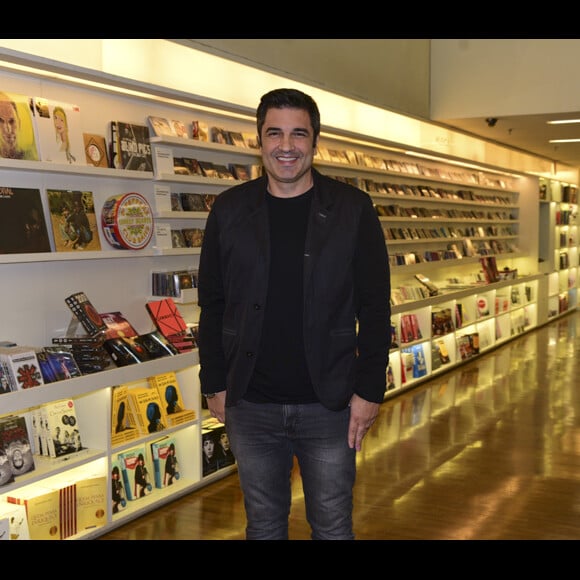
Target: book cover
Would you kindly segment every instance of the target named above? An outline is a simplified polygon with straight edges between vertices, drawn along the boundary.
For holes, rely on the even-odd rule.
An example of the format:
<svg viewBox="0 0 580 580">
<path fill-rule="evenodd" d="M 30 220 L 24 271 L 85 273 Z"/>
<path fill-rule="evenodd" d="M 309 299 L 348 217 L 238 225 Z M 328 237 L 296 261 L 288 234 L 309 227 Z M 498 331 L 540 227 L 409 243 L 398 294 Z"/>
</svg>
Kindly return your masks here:
<svg viewBox="0 0 580 580">
<path fill-rule="evenodd" d="M 154 441 L 150 444 L 153 464 L 155 487 L 161 489 L 174 484 L 180 477 L 179 465 L 177 452 L 176 441 L 175 437 L 165 437 L 162 439 Z"/>
<path fill-rule="evenodd" d="M 66 252 L 83 250 L 100 251 L 101 247 L 98 232 L 97 219 L 95 210 L 93 193 L 89 191 L 54 189 L 46 189 L 47 194 L 50 216 L 55 248 L 56 252 Z"/>
<path fill-rule="evenodd" d="M 8 159 L 17 159 L 37 161 L 40 159 L 36 139 L 30 97 L 19 94 L 1 91 L 0 96 L 0 118 L 7 130 L 0 131 L 0 157 Z"/>
<path fill-rule="evenodd" d="M 195 211 L 204 212 L 208 211 L 206 207 L 205 198 L 205 194 L 196 193 L 182 192 L 180 195 L 182 208 L 186 211 Z"/>
<path fill-rule="evenodd" d="M 18 476 L 36 469 L 33 455 L 33 442 L 32 435 L 29 431 L 25 417 L 21 415 L 13 415 L 4 417 L 0 421 L 0 443 L 3 447 L 11 467 L 14 476 Z"/>
<path fill-rule="evenodd" d="M 82 325 L 88 335 L 92 337 L 97 335 L 106 333 L 107 326 L 97 310 L 84 292 L 80 291 L 65 298 L 65 302 L 72 312 Z"/>
<path fill-rule="evenodd" d="M 12 468 L 12 464 L 6 450 L 4 442 L 0 438 L 0 486 L 4 486 L 15 481 L 14 474 Z"/>
<path fill-rule="evenodd" d="M 170 122 L 171 127 L 177 137 L 184 138 L 189 138 L 188 131 L 186 125 L 182 121 L 173 119 Z"/>
<path fill-rule="evenodd" d="M 111 483 L 112 505 L 112 514 L 118 513 L 127 507 L 127 500 L 121 467 L 119 460 L 113 460 L 111 463 Z"/>
<path fill-rule="evenodd" d="M 78 421 L 74 399 L 69 399 L 62 399 L 46 403 L 42 407 L 45 414 L 46 425 L 53 443 L 54 455 L 51 452 L 52 457 L 59 457 L 80 451 L 82 447 L 80 427 Z"/>
<path fill-rule="evenodd" d="M 181 232 L 182 231 L 186 246 L 190 248 L 199 248 L 202 246 L 204 234 L 204 228 L 182 228 Z"/>
<path fill-rule="evenodd" d="M 146 308 L 153 322 L 158 330 L 167 338 L 176 335 L 186 334 L 187 330 L 187 326 L 172 297 L 166 297 L 162 299 L 154 301 L 150 301 L 146 303 Z"/>
<path fill-rule="evenodd" d="M 183 403 L 181 391 L 178 380 L 177 375 L 175 371 L 170 371 L 149 377 L 148 380 L 150 387 L 157 390 L 162 403 L 164 406 L 166 415 L 171 415 L 182 411 L 186 408 Z"/>
<path fill-rule="evenodd" d="M 164 406 L 157 390 L 149 387 L 135 387 L 128 390 L 129 412 L 128 418 L 130 426 L 138 430 L 140 435 L 145 435 L 162 431 L 167 428 L 167 420 Z"/>
<path fill-rule="evenodd" d="M 99 313 L 108 328 L 105 331 L 106 339 L 121 337 L 134 337 L 138 336 L 138 333 L 128 319 L 119 311 L 110 312 Z"/>
<path fill-rule="evenodd" d="M 218 470 L 232 465 L 235 463 L 235 458 L 231 449 L 229 438 L 224 423 L 217 423 L 209 428 L 213 429 L 215 444 L 215 455 L 217 468 Z"/>
<path fill-rule="evenodd" d="M 150 358 L 153 359 L 169 356 L 173 356 L 179 353 L 178 349 L 158 331 L 153 331 L 151 332 L 137 336 L 132 339 L 133 344 L 137 344 L 144 348 Z"/>
<path fill-rule="evenodd" d="M 173 370 L 168 372 L 155 375 L 148 378 L 149 385 L 158 391 L 160 399 L 164 409 L 168 426 L 178 426 L 196 419 L 196 411 L 186 408 L 183 402 L 182 395 L 177 376 Z"/>
<path fill-rule="evenodd" d="M 106 339 L 103 344 L 103 347 L 109 354 L 111 358 L 117 367 L 121 367 L 144 362 L 150 359 L 148 352 L 143 346 L 132 338 L 128 337 L 119 336 L 114 338 Z"/>
<path fill-rule="evenodd" d="M 32 100 L 35 131 L 41 160 L 45 162 L 80 165 L 86 165 L 86 159 L 84 143 L 81 125 L 81 116 L 80 109 L 77 105 L 35 96 Z"/>
<path fill-rule="evenodd" d="M 129 416 L 128 385 L 112 386 L 111 393 L 111 445 L 114 447 L 137 438 L 139 434 L 138 430 L 130 426 L 129 421 Z"/>
<path fill-rule="evenodd" d="M 97 167 L 109 167 L 109 162 L 107 154 L 107 149 L 108 149 L 105 137 L 102 135 L 91 133 L 83 133 L 83 139 L 86 163 L 87 165 L 91 165 Z"/>
<path fill-rule="evenodd" d="M 81 376 L 83 376 L 70 347 L 64 346 L 45 346 L 42 351 L 53 371 L 55 381 L 66 380 Z"/>
<path fill-rule="evenodd" d="M 198 162 L 202 170 L 203 176 L 211 178 L 218 178 L 219 175 L 217 170 L 212 161 L 206 161 L 200 160 Z"/>
<path fill-rule="evenodd" d="M 0 347 L 0 360 L 4 363 L 13 388 L 13 390 L 25 390 L 43 385 L 44 381 L 36 353 L 35 348 L 22 345 L 13 347 Z"/>
<path fill-rule="evenodd" d="M 0 519 L 8 521 L 9 537 L 2 539 L 17 540 L 30 540 L 28 525 L 26 514 L 26 507 L 23 505 L 11 503 L 7 501 L 0 501 Z"/>
<path fill-rule="evenodd" d="M 107 504 L 107 478 L 104 476 L 97 476 L 78 480 L 75 485 L 76 497 L 76 525 L 77 533 L 88 530 L 104 526 L 106 524 Z"/>
<path fill-rule="evenodd" d="M 192 120 L 192 138 L 196 140 L 208 142 L 209 138 L 209 131 L 208 124 L 202 121 L 196 120 Z"/>
<path fill-rule="evenodd" d="M 0 186 L 0 254 L 29 253 L 51 252 L 50 240 L 41 197 L 40 190 L 32 188 L 20 188 Z"/>
<path fill-rule="evenodd" d="M 118 454 L 118 459 L 123 479 L 123 484 L 127 500 L 132 501 L 149 495 L 153 491 L 152 476 L 153 471 L 144 446 L 140 446 Z"/>
<path fill-rule="evenodd" d="M 148 116 L 147 120 L 149 129 L 152 136 L 170 136 L 175 137 L 176 135 L 174 130 L 168 119 L 163 117 L 155 116 Z"/>
<path fill-rule="evenodd" d="M 149 130 L 146 125 L 142 125 L 117 121 L 117 141 L 118 167 L 121 169 L 143 171 L 153 171 L 153 163 L 152 152 L 149 137 Z"/>
<path fill-rule="evenodd" d="M 202 427 L 202 475 L 206 476 L 217 471 L 217 461 L 215 455 L 215 439 L 213 429 Z"/>
<path fill-rule="evenodd" d="M 61 540 L 60 505 L 59 490 L 49 488 L 42 486 L 29 486 L 29 487 L 17 489 L 7 495 L 7 501 L 13 504 L 17 504 L 25 506 L 29 536 L 31 540 Z"/>
</svg>

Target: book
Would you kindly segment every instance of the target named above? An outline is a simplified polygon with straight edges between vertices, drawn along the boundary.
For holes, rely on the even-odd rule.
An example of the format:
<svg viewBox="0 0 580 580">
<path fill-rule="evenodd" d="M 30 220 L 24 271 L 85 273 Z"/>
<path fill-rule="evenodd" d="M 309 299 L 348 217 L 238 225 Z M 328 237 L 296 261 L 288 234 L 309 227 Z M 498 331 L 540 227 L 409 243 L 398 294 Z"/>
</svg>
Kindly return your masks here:
<svg viewBox="0 0 580 580">
<path fill-rule="evenodd" d="M 111 358 L 117 367 L 121 367 L 144 362 L 150 359 L 149 355 L 145 348 L 131 337 L 118 336 L 112 338 L 106 339 L 103 344 L 103 348 L 108 352 Z"/>
<path fill-rule="evenodd" d="M 105 331 L 106 339 L 121 337 L 125 337 L 129 338 L 138 336 L 138 332 L 126 317 L 119 311 L 110 312 L 100 313 L 100 315 L 107 327 Z"/>
<path fill-rule="evenodd" d="M 198 162 L 201 168 L 203 176 L 210 178 L 218 178 L 219 176 L 218 172 L 213 162 L 200 160 Z"/>
<path fill-rule="evenodd" d="M 186 125 L 182 121 L 171 119 L 170 123 L 175 135 L 180 138 L 189 138 L 188 131 Z"/>
<path fill-rule="evenodd" d="M 12 467 L 12 463 L 8 455 L 7 450 L 7 446 L 0 437 L 0 486 L 6 485 L 15 481 L 14 473 Z"/>
<path fill-rule="evenodd" d="M 93 337 L 101 334 L 105 335 L 108 327 L 98 311 L 84 292 L 79 291 L 65 298 L 65 302 L 72 312 L 82 325 L 89 336 Z"/>
<path fill-rule="evenodd" d="M 151 480 L 153 470 L 144 446 L 138 446 L 138 447 L 119 453 L 118 458 L 119 463 L 123 480 L 123 484 L 127 500 L 132 501 L 136 500 L 151 494 L 153 487 Z"/>
<path fill-rule="evenodd" d="M 12 472 L 15 477 L 35 470 L 35 463 L 33 453 L 33 439 L 28 427 L 25 416 L 21 415 L 11 415 L 0 418 L 0 444 L 3 448 L 9 462 Z"/>
<path fill-rule="evenodd" d="M 6 498 L 9 503 L 25 506 L 29 536 L 30 540 L 61 540 L 60 500 L 58 490 L 39 485 L 18 488 L 9 493 Z"/>
<path fill-rule="evenodd" d="M 111 488 L 112 514 L 118 513 L 127 507 L 127 500 L 121 467 L 121 463 L 117 460 L 112 460 L 111 465 Z"/>
<path fill-rule="evenodd" d="M 59 252 L 67 252 L 83 250 L 97 251 L 101 250 L 93 193 L 88 191 L 57 189 L 46 189 L 55 250 Z"/>
<path fill-rule="evenodd" d="M 36 161 L 40 160 L 34 127 L 34 122 L 30 105 L 30 97 L 20 94 L 1 91 L 0 96 L 0 116 L 3 125 L 8 130 L 0 132 L 0 157 L 8 159 L 18 159 Z M 8 127 L 16 127 L 15 131 L 8 129 Z"/>
<path fill-rule="evenodd" d="M 159 300 L 149 301 L 146 304 L 146 309 L 157 329 L 167 338 L 184 334 L 187 332 L 187 326 L 172 297 L 166 297 Z"/>
<path fill-rule="evenodd" d="M 159 394 L 160 399 L 164 409 L 168 426 L 174 426 L 182 424 L 186 422 L 195 420 L 196 416 L 195 411 L 185 407 L 177 375 L 174 370 L 158 374 L 148 378 L 148 382 L 151 388 L 156 389 Z"/>
<path fill-rule="evenodd" d="M 45 162 L 80 165 L 86 165 L 86 159 L 84 143 L 81 127 L 81 117 L 80 108 L 76 105 L 55 100 L 47 99 L 40 97 L 32 97 L 32 106 L 35 131 L 41 160 Z"/>
<path fill-rule="evenodd" d="M 77 363 L 71 348 L 66 346 L 60 346 L 49 346 L 43 347 L 41 352 L 45 356 L 52 371 L 54 378 L 52 382 L 71 379 L 83 375 Z M 38 359 L 40 352 L 37 352 Z"/>
<path fill-rule="evenodd" d="M 204 477 L 217 471 L 217 461 L 215 455 L 215 439 L 213 430 L 202 425 L 202 474 Z"/>
<path fill-rule="evenodd" d="M 42 405 L 46 425 L 52 441 L 52 447 L 49 442 L 50 457 L 59 457 L 81 451 L 83 448 L 81 438 L 81 433 L 76 410 L 74 399 L 69 398 L 49 402 Z"/>
<path fill-rule="evenodd" d="M 89 133 L 83 133 L 83 139 L 86 163 L 87 165 L 91 165 L 95 167 L 109 167 L 109 163 L 107 155 L 107 144 L 104 135 Z"/>
<path fill-rule="evenodd" d="M 26 513 L 26 506 L 18 504 L 10 503 L 7 501 L 0 501 L 0 519 L 8 521 L 8 538 L 4 538 L 2 539 L 17 540 L 30 540 L 30 538 Z"/>
<path fill-rule="evenodd" d="M 93 477 L 82 478 L 75 483 L 76 506 L 76 529 L 77 533 L 104 526 L 107 521 L 107 478 L 104 476 L 91 476 Z"/>
<path fill-rule="evenodd" d="M 132 339 L 132 344 L 137 344 L 144 348 L 150 359 L 154 359 L 169 356 L 173 356 L 179 353 L 178 349 L 157 330 L 149 333 L 142 334 L 137 336 Z"/>
<path fill-rule="evenodd" d="M 129 123 L 121 121 L 112 121 L 111 126 L 112 140 L 114 135 L 115 144 L 116 148 L 115 167 L 121 169 L 143 171 L 153 171 L 153 163 L 152 152 L 149 137 L 149 130 L 147 126 L 134 123 Z"/>
<path fill-rule="evenodd" d="M 146 435 L 164 430 L 167 426 L 167 420 L 164 406 L 157 390 L 149 387 L 133 387 L 128 390 L 129 414 L 129 425 L 133 428 L 137 429 L 140 435 Z"/>
<path fill-rule="evenodd" d="M 111 387 L 111 445 L 114 447 L 137 438 L 139 434 L 138 430 L 130 426 L 129 422 L 128 397 L 128 385 L 124 384 Z"/>
<path fill-rule="evenodd" d="M 203 141 L 209 141 L 209 131 L 208 124 L 202 121 L 196 120 L 192 120 L 192 138 L 196 140 Z"/>
<path fill-rule="evenodd" d="M 231 449 L 228 435 L 224 424 L 218 422 L 208 427 L 213 431 L 215 444 L 215 456 L 217 468 L 218 470 L 232 465 L 235 463 L 235 458 Z"/>
<path fill-rule="evenodd" d="M 0 186 L 0 254 L 33 253 L 50 252 L 51 248 L 47 225 L 39 189 L 31 188 L 21 188 Z"/>
<path fill-rule="evenodd" d="M 182 228 L 181 232 L 182 231 L 186 246 L 192 248 L 199 248 L 202 246 L 204 234 L 204 228 Z"/>
<path fill-rule="evenodd" d="M 147 120 L 149 129 L 152 136 L 176 136 L 175 132 L 172 126 L 167 118 L 156 116 L 148 116 Z"/>
<path fill-rule="evenodd" d="M 174 437 L 168 436 L 150 443 L 153 466 L 155 487 L 161 489 L 172 485 L 180 478 L 179 463 L 177 456 L 177 443 Z"/>
<path fill-rule="evenodd" d="M 13 347 L 0 347 L 0 358 L 12 386 L 12 390 L 25 390 L 43 385 L 44 381 L 38 360 L 35 348 L 28 346 L 22 345 Z"/>
<path fill-rule="evenodd" d="M 414 275 L 416 279 L 427 288 L 430 296 L 436 296 L 439 292 L 439 288 L 427 277 L 422 274 L 418 273 Z"/>
</svg>

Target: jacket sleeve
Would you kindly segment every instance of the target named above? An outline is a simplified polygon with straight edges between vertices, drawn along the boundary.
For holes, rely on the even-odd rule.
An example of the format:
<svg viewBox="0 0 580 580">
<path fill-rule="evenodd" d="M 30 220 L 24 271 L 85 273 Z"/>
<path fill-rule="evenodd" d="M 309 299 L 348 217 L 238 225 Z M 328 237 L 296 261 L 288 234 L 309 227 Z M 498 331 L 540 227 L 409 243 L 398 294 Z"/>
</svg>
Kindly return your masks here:
<svg viewBox="0 0 580 580">
<path fill-rule="evenodd" d="M 200 380 L 202 393 L 212 393 L 221 391 L 226 389 L 226 369 L 222 338 L 222 326 L 225 304 L 224 289 L 221 268 L 218 221 L 213 209 L 207 219 L 200 259 L 198 275 L 198 304 L 201 310 L 199 324 L 199 338 Z"/>
<path fill-rule="evenodd" d="M 391 342 L 390 271 L 387 248 L 382 228 L 370 196 L 361 216 L 359 227 L 357 248 L 355 256 L 355 271 L 356 303 L 358 327 L 357 342 L 357 359 L 355 392 L 364 399 L 374 402 L 383 402 L 386 389 L 386 376 Z"/>
</svg>

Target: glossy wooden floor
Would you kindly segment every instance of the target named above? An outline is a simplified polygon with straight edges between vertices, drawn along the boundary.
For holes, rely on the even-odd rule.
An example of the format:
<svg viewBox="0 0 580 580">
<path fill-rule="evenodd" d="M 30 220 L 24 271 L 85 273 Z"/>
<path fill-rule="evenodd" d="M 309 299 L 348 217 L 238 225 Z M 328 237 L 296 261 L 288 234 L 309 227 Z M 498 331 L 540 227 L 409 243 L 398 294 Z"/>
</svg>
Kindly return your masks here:
<svg viewBox="0 0 580 580">
<path fill-rule="evenodd" d="M 354 521 L 357 540 L 425 540 L 436 539 L 459 540 L 555 540 L 580 540 L 580 313 L 574 312 L 543 327 L 526 334 L 501 347 L 386 402 L 359 455 L 359 472 L 355 490 Z M 245 521 L 237 474 L 233 474 L 101 537 L 114 540 L 243 539 Z M 294 498 L 290 526 L 291 539 L 309 539 L 309 530 L 305 520 L 299 478 L 294 476 Z"/>
</svg>

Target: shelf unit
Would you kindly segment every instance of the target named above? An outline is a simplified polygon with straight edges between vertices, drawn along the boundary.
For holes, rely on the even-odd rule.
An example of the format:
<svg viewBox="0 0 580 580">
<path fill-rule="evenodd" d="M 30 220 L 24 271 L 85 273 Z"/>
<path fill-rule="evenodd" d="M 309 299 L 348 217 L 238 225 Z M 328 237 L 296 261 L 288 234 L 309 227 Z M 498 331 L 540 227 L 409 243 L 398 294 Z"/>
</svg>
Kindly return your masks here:
<svg viewBox="0 0 580 580">
<path fill-rule="evenodd" d="M 540 178 L 539 182 L 540 202 L 539 228 L 541 236 L 539 257 L 543 271 L 548 279 L 547 302 L 547 318 L 551 320 L 578 307 L 579 244 L 578 207 L 578 192 L 576 186 L 555 180 Z"/>
</svg>

